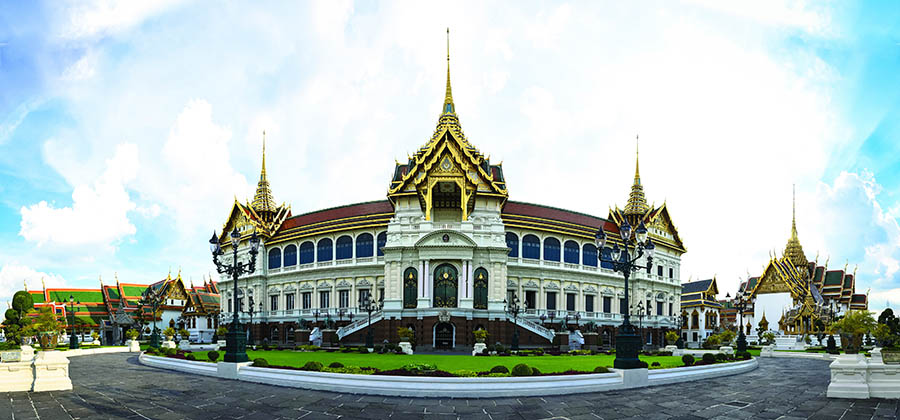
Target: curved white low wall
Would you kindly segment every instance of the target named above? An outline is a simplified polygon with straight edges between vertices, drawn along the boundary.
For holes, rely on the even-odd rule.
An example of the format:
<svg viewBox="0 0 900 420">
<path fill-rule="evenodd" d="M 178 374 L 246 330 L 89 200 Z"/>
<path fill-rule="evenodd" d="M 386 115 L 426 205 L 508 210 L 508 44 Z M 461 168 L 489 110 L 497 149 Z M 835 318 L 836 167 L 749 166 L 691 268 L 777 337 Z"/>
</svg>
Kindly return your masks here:
<svg viewBox="0 0 900 420">
<path fill-rule="evenodd" d="M 476 377 L 460 378 L 397 376 L 380 376 L 316 372 L 244 366 L 232 364 L 236 374 L 229 374 L 229 378 L 258 383 L 324 391 L 388 396 L 477 398 L 558 395 L 605 391 L 675 383 L 743 373 L 757 368 L 758 364 L 756 358 L 745 361 L 704 366 L 649 370 L 645 369 L 615 370 L 611 373 L 528 377 Z M 217 364 L 153 356 L 142 353 L 139 358 L 141 363 L 150 366 L 209 376 L 225 377 Z"/>
</svg>

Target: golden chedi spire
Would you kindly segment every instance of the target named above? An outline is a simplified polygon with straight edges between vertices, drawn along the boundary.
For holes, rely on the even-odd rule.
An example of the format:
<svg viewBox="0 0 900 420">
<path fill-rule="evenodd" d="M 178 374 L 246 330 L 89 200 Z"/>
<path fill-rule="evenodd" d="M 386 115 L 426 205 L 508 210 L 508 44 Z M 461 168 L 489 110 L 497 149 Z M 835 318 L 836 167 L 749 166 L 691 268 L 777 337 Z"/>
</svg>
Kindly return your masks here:
<svg viewBox="0 0 900 420">
<path fill-rule="evenodd" d="M 799 269 L 803 273 L 807 272 L 804 269 L 808 263 L 798 238 L 796 223 L 796 206 L 795 187 L 794 185 L 792 212 L 792 224 L 791 235 L 786 245 L 783 255 L 791 261 L 793 265 Z"/>
<path fill-rule="evenodd" d="M 452 92 L 450 74 L 450 65 L 449 42 L 449 28 L 447 28 L 447 75 L 446 86 L 445 99 L 442 110 L 442 114 L 455 114 L 455 109 L 452 96 Z"/>
<path fill-rule="evenodd" d="M 639 155 L 637 143 L 638 137 L 636 137 L 636 167 L 634 180 L 628 200 L 623 213 L 627 216 L 643 216 L 650 210 L 646 200 L 640 178 L 639 169 Z"/>
<path fill-rule="evenodd" d="M 263 131 L 263 140 L 262 167 L 260 177 L 255 195 L 252 204 L 253 209 L 258 213 L 264 214 L 265 213 L 275 212 L 277 209 L 269 183 L 267 179 L 265 161 L 265 131 Z"/>
<path fill-rule="evenodd" d="M 435 133 L 441 132 L 445 128 L 457 134 L 457 137 L 467 144 L 469 144 L 462 134 L 452 95 L 452 90 L 450 78 L 450 65 L 449 42 L 449 28 L 447 28 L 447 76 L 444 102 Z M 432 138 L 432 141 L 437 140 Z"/>
</svg>

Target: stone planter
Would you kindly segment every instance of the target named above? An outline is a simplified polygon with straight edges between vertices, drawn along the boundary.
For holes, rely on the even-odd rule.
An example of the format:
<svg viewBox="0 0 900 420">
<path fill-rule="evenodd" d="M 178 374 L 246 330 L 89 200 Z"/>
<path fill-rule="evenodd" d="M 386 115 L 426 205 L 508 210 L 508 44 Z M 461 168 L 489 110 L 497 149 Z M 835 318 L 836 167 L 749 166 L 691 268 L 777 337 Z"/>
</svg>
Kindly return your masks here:
<svg viewBox="0 0 900 420">
<path fill-rule="evenodd" d="M 171 340 L 167 340 L 162 343 L 162 348 L 168 348 L 175 349 L 177 348 L 176 344 L 172 341 Z"/>
<path fill-rule="evenodd" d="M 404 354 L 412 355 L 413 351 L 411 343 L 407 341 L 403 341 L 405 342 L 400 342 L 399 346 Z"/>
<path fill-rule="evenodd" d="M 190 344 L 189 340 L 183 339 L 185 340 L 181 340 L 178 345 L 178 349 L 183 350 L 190 350 Z"/>
<path fill-rule="evenodd" d="M 900 364 L 900 349 L 880 349 L 876 348 L 875 350 L 880 350 L 881 360 L 882 358 L 883 363 L 888 364 Z M 873 351 L 873 357 L 874 355 L 874 349 Z"/>
<path fill-rule="evenodd" d="M 480 342 L 475 344 L 472 354 L 474 356 L 483 352 L 483 351 L 486 347 L 486 343 Z"/>
<path fill-rule="evenodd" d="M 861 354 L 841 354 L 835 361 L 830 364 L 831 374 L 831 381 L 827 390 L 827 397 L 832 398 L 852 398 L 865 399 L 869 398 L 868 373 L 866 358 Z"/>
<path fill-rule="evenodd" d="M 72 390 L 72 384 L 68 374 L 68 370 L 69 360 L 63 352 L 57 351 L 41 351 L 35 359 L 34 364 L 34 379 L 33 392 L 64 390 Z"/>
<path fill-rule="evenodd" d="M 719 347 L 719 353 L 723 354 L 732 355 L 734 354 L 734 349 L 730 346 L 723 346 Z"/>
<path fill-rule="evenodd" d="M 129 349 L 129 352 L 140 352 L 140 343 L 136 340 L 129 340 L 125 342 Z"/>
</svg>

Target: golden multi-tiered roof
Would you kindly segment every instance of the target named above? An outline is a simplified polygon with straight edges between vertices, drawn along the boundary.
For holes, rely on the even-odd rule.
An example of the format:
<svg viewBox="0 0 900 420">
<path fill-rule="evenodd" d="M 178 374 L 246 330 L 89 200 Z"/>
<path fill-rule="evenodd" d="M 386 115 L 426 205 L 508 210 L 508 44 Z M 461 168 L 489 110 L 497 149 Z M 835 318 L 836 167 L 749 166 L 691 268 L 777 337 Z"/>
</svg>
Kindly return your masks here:
<svg viewBox="0 0 900 420">
<path fill-rule="evenodd" d="M 393 202 L 404 196 L 418 196 L 426 220 L 431 220 L 434 208 L 440 203 L 455 202 L 455 198 L 448 200 L 434 198 L 435 193 L 458 194 L 459 203 L 454 205 L 462 212 L 462 220 L 467 220 L 469 213 L 473 210 L 475 195 L 499 197 L 504 203 L 508 196 L 501 165 L 491 165 L 489 161 L 481 152 L 469 143 L 461 128 L 453 100 L 450 78 L 449 45 L 449 29 L 448 31 L 447 76 L 444 102 L 435 131 L 427 143 L 411 156 L 405 164 L 397 163 L 388 192 L 388 198 Z"/>
</svg>

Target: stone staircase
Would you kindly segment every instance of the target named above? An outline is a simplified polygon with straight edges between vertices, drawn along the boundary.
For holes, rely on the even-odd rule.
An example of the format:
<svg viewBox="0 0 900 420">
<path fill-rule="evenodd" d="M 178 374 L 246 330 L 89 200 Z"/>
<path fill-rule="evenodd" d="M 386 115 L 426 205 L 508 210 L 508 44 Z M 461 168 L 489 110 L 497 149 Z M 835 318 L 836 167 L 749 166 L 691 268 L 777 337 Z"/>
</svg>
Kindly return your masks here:
<svg viewBox="0 0 900 420">
<path fill-rule="evenodd" d="M 513 322 L 517 325 L 538 335 L 543 337 L 552 343 L 555 335 L 552 330 L 548 329 L 541 325 L 530 320 L 519 317 L 515 319 L 509 314 L 507 314 L 507 319 L 509 322 Z"/>
<path fill-rule="evenodd" d="M 369 324 L 369 319 L 367 314 L 361 316 L 355 321 L 337 329 L 336 334 L 339 340 L 364 328 Z M 373 312 L 371 318 L 371 323 L 374 324 L 383 319 L 383 312 L 379 311 L 377 312 Z"/>
</svg>

